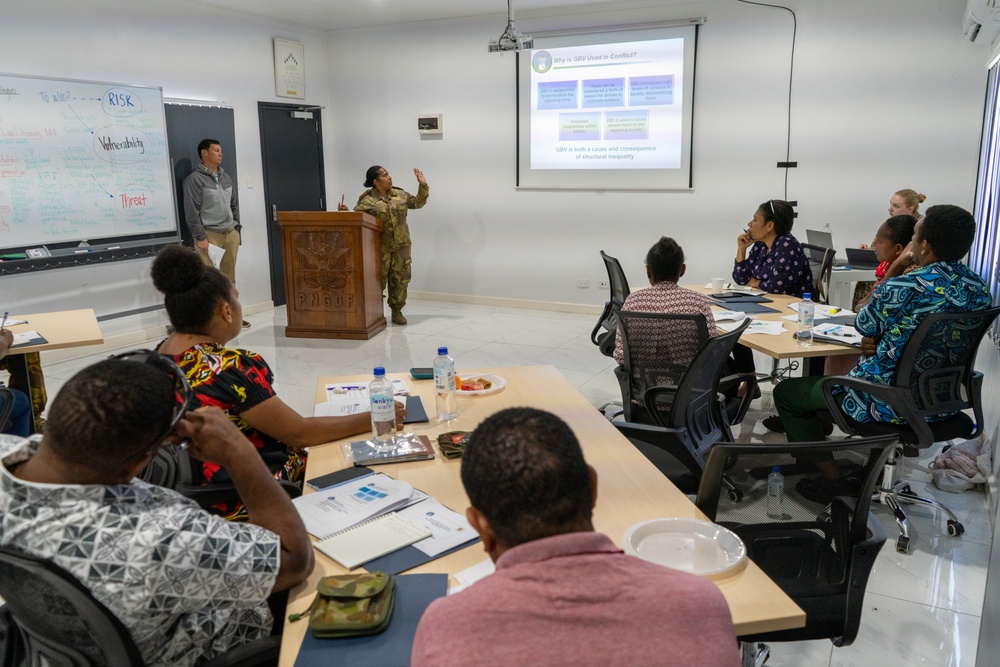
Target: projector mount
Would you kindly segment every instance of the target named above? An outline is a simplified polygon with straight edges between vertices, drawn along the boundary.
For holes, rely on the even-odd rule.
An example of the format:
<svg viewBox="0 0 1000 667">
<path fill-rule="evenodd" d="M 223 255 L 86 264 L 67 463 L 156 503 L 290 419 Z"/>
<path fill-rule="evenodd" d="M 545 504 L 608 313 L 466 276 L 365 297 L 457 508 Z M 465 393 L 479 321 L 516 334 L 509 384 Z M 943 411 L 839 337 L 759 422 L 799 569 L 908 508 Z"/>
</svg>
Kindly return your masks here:
<svg viewBox="0 0 1000 667">
<path fill-rule="evenodd" d="M 488 52 L 522 51 L 533 48 L 533 38 L 528 35 L 524 35 L 520 33 L 515 29 L 513 15 L 511 5 L 511 0 L 508 0 L 507 24 L 505 29 L 498 39 L 489 41 L 488 46 Z"/>
</svg>

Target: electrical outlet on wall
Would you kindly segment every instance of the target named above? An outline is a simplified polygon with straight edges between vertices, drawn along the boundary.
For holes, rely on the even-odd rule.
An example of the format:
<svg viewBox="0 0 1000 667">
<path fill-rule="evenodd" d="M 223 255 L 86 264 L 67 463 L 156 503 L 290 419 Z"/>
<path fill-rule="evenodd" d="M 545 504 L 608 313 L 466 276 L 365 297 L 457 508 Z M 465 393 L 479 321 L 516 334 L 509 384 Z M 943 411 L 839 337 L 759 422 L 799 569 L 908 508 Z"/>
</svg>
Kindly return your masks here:
<svg viewBox="0 0 1000 667">
<path fill-rule="evenodd" d="M 580 288 L 589 288 L 590 286 L 590 281 L 585 279 L 581 279 L 577 280 L 577 287 Z"/>
</svg>

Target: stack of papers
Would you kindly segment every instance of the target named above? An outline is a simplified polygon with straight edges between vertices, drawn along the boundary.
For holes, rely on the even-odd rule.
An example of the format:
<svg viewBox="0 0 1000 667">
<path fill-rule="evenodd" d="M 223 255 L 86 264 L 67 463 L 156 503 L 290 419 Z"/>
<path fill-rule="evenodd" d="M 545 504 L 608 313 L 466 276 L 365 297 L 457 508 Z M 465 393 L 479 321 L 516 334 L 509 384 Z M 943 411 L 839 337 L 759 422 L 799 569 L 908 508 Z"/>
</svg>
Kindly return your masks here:
<svg viewBox="0 0 1000 667">
<path fill-rule="evenodd" d="M 853 326 L 836 324 L 821 324 L 813 327 L 813 336 L 815 340 L 840 344 L 861 348 L 862 336 Z"/>
<path fill-rule="evenodd" d="M 49 341 L 35 330 L 30 330 L 25 332 L 17 333 L 13 335 L 13 342 L 10 347 L 14 348 L 33 345 L 44 344 Z"/>
<path fill-rule="evenodd" d="M 852 317 L 856 315 L 852 310 L 816 303 L 814 306 L 814 320 L 820 320 L 832 317 Z M 783 316 L 783 319 L 788 319 L 793 321 L 797 320 L 798 306 L 800 302 L 793 302 L 787 306 L 797 315 Z"/>
<path fill-rule="evenodd" d="M 751 322 L 747 329 L 743 333 L 748 334 L 781 335 L 784 331 L 782 323 L 777 321 L 762 321 L 756 320 Z"/>
</svg>

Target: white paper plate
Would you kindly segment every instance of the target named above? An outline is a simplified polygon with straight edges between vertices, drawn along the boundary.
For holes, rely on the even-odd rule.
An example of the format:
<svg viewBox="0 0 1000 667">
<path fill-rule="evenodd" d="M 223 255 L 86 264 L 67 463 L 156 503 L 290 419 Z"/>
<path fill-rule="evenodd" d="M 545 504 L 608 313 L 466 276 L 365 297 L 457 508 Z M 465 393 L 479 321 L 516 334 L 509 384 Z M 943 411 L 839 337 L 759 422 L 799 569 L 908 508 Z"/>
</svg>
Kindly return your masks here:
<svg viewBox="0 0 1000 667">
<path fill-rule="evenodd" d="M 468 391 L 457 390 L 456 393 L 459 396 L 472 396 L 492 394 L 502 390 L 506 385 L 505 379 L 499 375 L 491 374 L 481 374 L 471 373 L 467 375 L 460 373 L 456 373 L 460 378 L 464 380 L 468 379 L 473 380 L 480 378 L 484 378 L 493 384 L 489 389 Z"/>
<path fill-rule="evenodd" d="M 687 518 L 663 518 L 641 522 L 629 528 L 625 533 L 622 540 L 624 551 L 647 561 L 712 579 L 720 579 L 737 573 L 746 567 L 746 548 L 741 539 L 732 531 L 711 522 Z"/>
</svg>

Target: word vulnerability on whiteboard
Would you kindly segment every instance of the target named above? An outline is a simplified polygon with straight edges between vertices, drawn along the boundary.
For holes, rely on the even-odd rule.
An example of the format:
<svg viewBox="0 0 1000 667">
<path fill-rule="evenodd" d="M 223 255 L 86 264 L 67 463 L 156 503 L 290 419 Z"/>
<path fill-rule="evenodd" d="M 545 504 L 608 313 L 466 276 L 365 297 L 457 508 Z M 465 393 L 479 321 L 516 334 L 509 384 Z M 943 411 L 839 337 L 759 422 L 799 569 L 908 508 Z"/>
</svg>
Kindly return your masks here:
<svg viewBox="0 0 1000 667">
<path fill-rule="evenodd" d="M 160 88 L 26 77 L 0 74 L 0 248 L 25 248 L 39 245 L 176 231 L 177 226 Z"/>
</svg>

